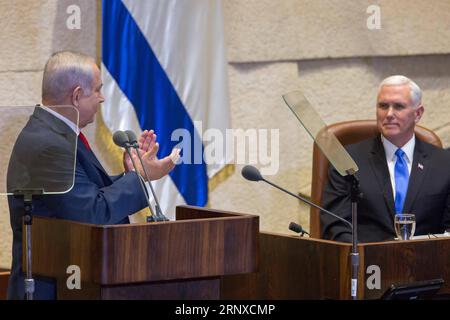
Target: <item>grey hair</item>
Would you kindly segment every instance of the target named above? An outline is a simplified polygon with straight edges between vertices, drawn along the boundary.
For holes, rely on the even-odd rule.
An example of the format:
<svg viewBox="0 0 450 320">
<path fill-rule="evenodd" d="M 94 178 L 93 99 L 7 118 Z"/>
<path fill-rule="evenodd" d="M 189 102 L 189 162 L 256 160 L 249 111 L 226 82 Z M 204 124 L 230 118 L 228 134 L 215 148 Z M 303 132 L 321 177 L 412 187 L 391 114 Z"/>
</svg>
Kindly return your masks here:
<svg viewBox="0 0 450 320">
<path fill-rule="evenodd" d="M 42 99 L 56 103 L 62 103 L 67 96 L 79 85 L 82 89 L 85 95 L 90 95 L 91 93 L 93 82 L 93 70 L 92 66 L 95 65 L 95 61 L 90 57 L 81 53 L 69 51 L 54 52 L 45 65 L 42 83 Z"/>
<path fill-rule="evenodd" d="M 407 85 L 410 87 L 410 91 L 411 101 L 413 105 L 414 108 L 419 106 L 421 104 L 422 100 L 422 92 L 419 86 L 412 80 L 402 75 L 394 75 L 384 79 L 380 84 L 379 87 L 379 92 L 383 86 L 396 86 Z"/>
</svg>

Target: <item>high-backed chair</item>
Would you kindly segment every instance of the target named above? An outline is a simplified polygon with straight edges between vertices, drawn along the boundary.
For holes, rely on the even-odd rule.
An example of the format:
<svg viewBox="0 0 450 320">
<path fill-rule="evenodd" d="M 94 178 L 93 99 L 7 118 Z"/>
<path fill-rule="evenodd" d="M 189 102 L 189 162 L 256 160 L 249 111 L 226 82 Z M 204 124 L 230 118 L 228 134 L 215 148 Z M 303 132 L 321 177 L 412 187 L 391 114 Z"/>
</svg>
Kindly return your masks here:
<svg viewBox="0 0 450 320">
<path fill-rule="evenodd" d="M 354 121 L 349 121 L 332 124 L 328 128 L 344 146 L 348 144 L 352 144 L 375 136 L 379 134 L 375 120 L 358 120 Z M 311 188 L 311 201 L 317 204 L 322 204 L 322 193 L 325 185 L 328 179 L 328 173 L 329 163 L 318 146 L 314 143 L 313 152 L 312 181 Z M 416 125 L 415 130 L 416 136 L 421 140 L 442 148 L 442 144 L 438 136 L 432 131 L 420 126 Z M 310 212 L 310 231 L 311 237 L 317 238 L 321 238 L 321 231 L 320 214 L 319 210 L 311 207 Z"/>
</svg>

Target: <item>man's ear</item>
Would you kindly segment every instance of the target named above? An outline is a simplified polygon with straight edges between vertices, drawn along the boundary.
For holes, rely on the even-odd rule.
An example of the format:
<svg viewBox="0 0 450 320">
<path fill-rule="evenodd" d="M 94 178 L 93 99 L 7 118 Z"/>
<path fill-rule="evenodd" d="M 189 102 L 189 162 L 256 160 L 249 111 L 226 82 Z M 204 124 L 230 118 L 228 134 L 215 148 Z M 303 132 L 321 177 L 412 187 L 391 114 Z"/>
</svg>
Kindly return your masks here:
<svg viewBox="0 0 450 320">
<path fill-rule="evenodd" d="M 423 116 L 424 110 L 424 106 L 421 104 L 416 108 L 415 113 L 415 123 L 418 123 L 422 116 Z"/>
<path fill-rule="evenodd" d="M 79 102 L 83 94 L 82 90 L 80 86 L 77 86 L 72 92 L 71 98 L 72 102 L 72 106 L 73 104 L 76 108 L 77 107 L 79 106 Z"/>
</svg>

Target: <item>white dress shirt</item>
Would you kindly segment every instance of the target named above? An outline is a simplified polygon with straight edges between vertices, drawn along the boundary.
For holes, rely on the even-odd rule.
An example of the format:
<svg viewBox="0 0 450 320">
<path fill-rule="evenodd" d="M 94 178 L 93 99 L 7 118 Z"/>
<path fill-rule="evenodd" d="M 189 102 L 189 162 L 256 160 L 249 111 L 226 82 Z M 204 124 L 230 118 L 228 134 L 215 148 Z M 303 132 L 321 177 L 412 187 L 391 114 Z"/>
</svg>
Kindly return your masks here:
<svg viewBox="0 0 450 320">
<path fill-rule="evenodd" d="M 393 144 L 382 135 L 381 137 L 384 148 L 391 181 L 394 200 L 395 200 L 395 164 L 397 160 L 395 153 L 398 147 Z M 415 135 L 413 135 L 411 139 L 403 146 L 401 148 L 405 154 L 404 158 L 407 164 L 409 174 L 411 174 L 411 170 L 413 161 L 413 157 L 415 145 Z"/>
<path fill-rule="evenodd" d="M 80 130 L 77 125 L 67 118 L 51 109 L 46 106 L 38 106 L 40 107 L 51 114 L 59 119 L 69 126 L 77 135 L 78 136 L 80 132 Z"/>
</svg>

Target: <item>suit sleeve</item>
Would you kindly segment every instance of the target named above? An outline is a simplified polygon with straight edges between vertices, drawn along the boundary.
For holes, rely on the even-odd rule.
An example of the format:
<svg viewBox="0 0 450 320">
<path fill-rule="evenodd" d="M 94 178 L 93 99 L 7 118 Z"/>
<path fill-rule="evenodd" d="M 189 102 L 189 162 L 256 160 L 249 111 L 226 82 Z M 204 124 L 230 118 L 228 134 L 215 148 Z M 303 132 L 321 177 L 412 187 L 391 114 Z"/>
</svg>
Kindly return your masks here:
<svg viewBox="0 0 450 320">
<path fill-rule="evenodd" d="M 120 177 L 116 177 L 114 181 L 111 185 L 101 188 L 90 180 L 82 166 L 77 165 L 76 169 L 74 186 L 68 193 L 61 195 L 54 195 L 43 197 L 45 204 L 51 211 L 55 213 L 57 218 L 96 224 L 114 224 L 118 223 L 128 216 L 146 207 L 147 205 L 147 199 L 145 194 L 141 188 L 138 176 L 135 172 L 130 172 Z"/>
<path fill-rule="evenodd" d="M 126 173 L 127 172 L 123 172 L 123 173 L 117 175 L 111 176 L 110 177 L 113 182 L 114 182 L 123 177 Z"/>
<path fill-rule="evenodd" d="M 322 203 L 324 208 L 351 222 L 351 210 L 350 183 L 343 177 L 330 165 L 330 168 L 328 174 L 328 181 L 323 192 L 323 199 Z M 337 241 L 348 242 L 352 242 L 351 228 L 347 225 L 335 218 L 322 212 L 321 214 L 322 238 Z"/>
</svg>

